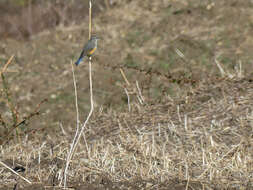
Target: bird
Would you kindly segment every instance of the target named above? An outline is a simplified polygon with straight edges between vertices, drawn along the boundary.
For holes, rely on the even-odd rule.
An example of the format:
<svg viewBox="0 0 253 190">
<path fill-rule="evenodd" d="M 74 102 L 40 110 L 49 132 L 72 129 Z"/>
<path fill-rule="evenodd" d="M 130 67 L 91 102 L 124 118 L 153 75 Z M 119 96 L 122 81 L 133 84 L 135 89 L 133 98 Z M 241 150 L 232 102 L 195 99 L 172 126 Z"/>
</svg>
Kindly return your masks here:
<svg viewBox="0 0 253 190">
<path fill-rule="evenodd" d="M 90 57 L 92 56 L 97 48 L 97 42 L 99 38 L 96 36 L 91 36 L 91 37 L 87 43 L 85 44 L 83 49 L 79 58 L 75 63 L 77 66 L 81 63 L 82 60 L 85 56 Z"/>
</svg>

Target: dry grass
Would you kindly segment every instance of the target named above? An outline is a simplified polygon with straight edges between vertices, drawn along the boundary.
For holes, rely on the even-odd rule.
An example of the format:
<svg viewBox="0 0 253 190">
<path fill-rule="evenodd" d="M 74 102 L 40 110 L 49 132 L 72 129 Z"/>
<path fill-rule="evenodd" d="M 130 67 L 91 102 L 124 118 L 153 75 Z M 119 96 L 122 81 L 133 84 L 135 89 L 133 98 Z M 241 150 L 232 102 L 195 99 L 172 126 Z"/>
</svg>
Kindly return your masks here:
<svg viewBox="0 0 253 190">
<path fill-rule="evenodd" d="M 228 19 L 220 13 L 236 11 L 235 5 L 224 5 L 226 1 L 217 2 L 214 8 L 207 9 L 208 3 L 201 3 L 193 1 L 199 6 L 179 4 L 171 7 L 168 3 L 155 1 L 151 3 L 147 1 L 121 1 L 123 8 L 106 12 L 99 20 L 94 20 L 95 30 L 99 32 L 110 31 L 104 34 L 103 47 L 107 57 L 102 55 L 99 59 L 103 60 L 103 64 L 94 65 L 96 69 L 96 76 L 101 75 L 96 81 L 101 82 L 100 87 L 108 88 L 101 76 L 104 67 L 111 69 L 107 72 L 112 73 L 112 67 L 117 69 L 126 65 L 123 70 L 116 72 L 122 81 L 114 85 L 118 90 L 111 99 L 115 99 L 119 96 L 125 96 L 128 104 L 123 111 L 119 112 L 111 108 L 95 110 L 91 119 L 85 129 L 68 170 L 68 189 L 212 189 L 253 189 L 253 135 L 253 116 L 252 109 L 253 83 L 252 76 L 243 73 L 240 63 L 235 72 L 227 71 L 229 66 L 220 61 L 226 54 L 233 53 L 235 48 L 241 51 L 242 58 L 249 58 L 242 53 L 244 48 L 248 47 L 248 41 L 241 47 L 227 47 L 226 28 L 221 19 Z M 72 109 L 65 110 L 70 107 L 70 102 L 57 102 L 50 111 L 57 115 L 64 115 L 69 122 L 65 125 L 59 124 L 54 133 L 50 133 L 46 130 L 41 133 L 23 135 L 19 143 L 10 142 L 0 147 L 0 160 L 12 168 L 16 166 L 23 166 L 26 170 L 22 175 L 34 184 L 31 186 L 4 167 L 0 166 L 0 189 L 12 189 L 17 185 L 19 189 L 60 189 L 63 182 L 66 159 L 72 139 L 75 133 L 74 128 L 75 123 Z M 61 89 L 67 91 L 66 85 L 73 83 L 69 79 L 67 68 L 62 64 L 56 65 L 55 57 L 45 56 L 43 63 L 54 63 L 51 71 L 46 69 L 35 81 L 36 87 L 40 87 L 40 94 L 50 94 Z M 177 93 L 181 96 L 171 96 L 167 91 L 159 101 L 146 97 L 147 93 L 142 93 L 142 85 L 150 82 L 138 84 L 136 75 L 142 72 L 146 74 L 142 79 L 146 81 L 150 65 L 153 78 L 158 81 L 154 86 L 161 83 L 170 88 L 174 82 L 179 84 Z M 138 72 L 132 77 L 126 64 L 128 56 L 136 62 L 144 65 L 130 66 Z M 159 59 L 171 64 L 173 72 L 166 74 L 167 69 L 161 69 L 158 65 Z M 47 73 L 54 72 L 54 80 L 50 80 L 55 86 L 48 87 L 47 79 L 43 84 L 41 79 L 45 72 L 45 78 L 51 78 Z M 83 76 L 77 87 L 86 87 L 85 72 L 81 70 L 78 77 Z M 197 79 L 193 77 L 187 83 L 188 78 L 178 70 L 188 71 L 182 73 L 196 75 Z M 72 39 L 71 35 L 67 38 L 68 31 L 63 35 L 61 42 Z M 43 64 L 34 64 L 30 69 L 36 68 L 41 72 Z M 205 53 L 209 58 L 204 60 L 194 59 Z M 175 54 L 175 47 L 184 54 L 183 58 Z M 60 58 L 60 51 L 52 52 L 53 55 Z M 46 125 L 51 125 L 48 115 L 45 120 Z M 64 43 L 58 44 L 55 49 L 60 50 Z M 241 8 L 248 8 L 248 4 L 241 3 Z M 231 30 L 243 27 L 235 24 Z M 46 46 L 43 55 L 49 55 Z M 207 44 L 206 37 L 210 40 L 211 48 Z M 215 36 L 209 38 L 208 30 Z M 237 34 L 241 34 L 240 30 L 232 30 Z M 79 43 L 79 39 L 73 36 L 74 41 Z M 60 106 L 64 107 L 65 112 L 61 112 Z M 46 39 L 43 43 L 48 44 L 50 40 Z M 213 53 L 212 49 L 217 44 L 217 48 Z M 215 22 L 211 19 L 207 22 L 215 14 Z M 171 17 L 166 16 L 168 9 Z M 33 82 L 30 75 L 27 80 Z M 183 86 L 188 86 L 183 90 L 179 89 Z M 88 103 L 84 101 L 80 108 Z M 175 55 L 174 60 L 168 55 Z M 127 85 L 121 85 L 123 80 Z M 94 85 L 96 91 L 99 85 Z M 74 90 L 72 85 L 69 92 Z M 220 57 L 213 57 L 217 53 Z M 163 25 L 167 22 L 172 25 Z M 172 17 L 177 19 L 174 23 Z M 208 66 L 203 66 L 206 61 Z M 199 19 L 203 25 L 199 25 Z M 30 53 L 30 49 L 24 49 Z M 152 28 L 154 32 L 147 29 Z M 118 44 L 120 38 L 122 43 Z M 151 87 L 145 90 L 150 91 Z"/>
<path fill-rule="evenodd" d="M 185 99 L 175 100 L 168 100 L 161 104 L 147 104 L 143 107 L 137 102 L 132 102 L 132 111 L 125 113 L 117 113 L 113 111 L 106 113 L 96 113 L 83 135 L 82 141 L 78 148 L 69 168 L 69 180 L 71 185 L 76 187 L 80 184 L 92 184 L 98 187 L 118 187 L 122 184 L 122 189 L 129 187 L 133 189 L 150 189 L 168 187 L 178 187 L 192 189 L 252 189 L 253 154 L 252 137 L 252 108 L 253 84 L 251 78 L 234 78 L 232 79 L 225 78 L 214 81 L 204 82 L 198 89 L 193 91 Z M 22 144 L 15 144 L 1 147 L 1 160 L 13 160 L 13 165 L 17 165 L 16 160 L 28 169 L 24 176 L 34 182 L 40 182 L 49 186 L 58 185 L 62 179 L 62 174 L 67 153 L 73 131 L 69 129 L 68 133 L 64 131 L 54 135 L 58 138 L 49 136 L 42 141 L 36 138 L 32 141 L 24 139 Z M 0 177 L 3 184 L 15 183 L 14 176 L 3 168 Z"/>
</svg>

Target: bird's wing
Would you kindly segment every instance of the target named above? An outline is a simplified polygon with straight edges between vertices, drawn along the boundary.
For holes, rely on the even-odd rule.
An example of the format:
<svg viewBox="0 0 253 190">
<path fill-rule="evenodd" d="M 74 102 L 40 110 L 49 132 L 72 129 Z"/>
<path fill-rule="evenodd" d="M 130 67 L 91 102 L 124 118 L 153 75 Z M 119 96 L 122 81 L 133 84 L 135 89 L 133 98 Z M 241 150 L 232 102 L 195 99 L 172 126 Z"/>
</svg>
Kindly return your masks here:
<svg viewBox="0 0 253 190">
<path fill-rule="evenodd" d="M 84 52 L 82 52 L 85 57 L 93 48 L 93 45 L 90 41 L 84 46 L 83 51 Z"/>
</svg>

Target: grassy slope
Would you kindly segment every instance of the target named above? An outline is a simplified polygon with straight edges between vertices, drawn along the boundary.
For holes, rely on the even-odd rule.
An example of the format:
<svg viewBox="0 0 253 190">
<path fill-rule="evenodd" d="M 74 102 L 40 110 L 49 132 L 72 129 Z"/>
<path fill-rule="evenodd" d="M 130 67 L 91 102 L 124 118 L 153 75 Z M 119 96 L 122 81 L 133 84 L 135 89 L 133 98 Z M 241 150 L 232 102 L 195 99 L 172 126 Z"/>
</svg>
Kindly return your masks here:
<svg viewBox="0 0 253 190">
<path fill-rule="evenodd" d="M 72 163 L 70 181 L 76 188 L 85 189 L 87 184 L 91 184 L 93 188 L 107 187 L 111 189 L 115 186 L 152 189 L 159 187 L 161 189 L 166 187 L 182 189 L 219 188 L 230 189 L 240 187 L 252 187 L 252 115 L 251 110 L 252 82 L 249 76 L 252 67 L 249 63 L 252 58 L 252 42 L 250 19 L 252 15 L 252 5 L 248 0 L 242 3 L 222 1 L 211 4 L 195 1 L 184 4 L 174 1 L 167 3 L 144 1 L 135 1 L 128 3 L 122 3 L 120 6 L 106 12 L 94 19 L 94 30 L 103 38 L 94 65 L 94 78 L 96 110 L 85 134 L 87 144 L 82 142 Z M 77 57 L 87 32 L 88 25 L 66 28 L 36 36 L 29 42 L 21 43 L 11 40 L 4 41 L 8 46 L 6 55 L 16 53 L 16 64 L 12 67 L 20 72 L 7 76 L 12 80 L 20 81 L 11 85 L 23 110 L 30 110 L 34 103 L 45 97 L 49 97 L 49 102 L 44 108 L 46 113 L 32 123 L 34 127 L 44 128 L 50 126 L 48 133 L 30 135 L 28 141 L 24 140 L 22 144 L 5 145 L 1 150 L 2 159 L 11 165 L 10 159 L 27 166 L 26 177 L 33 181 L 40 182 L 44 185 L 58 184 L 55 175 L 62 169 L 69 143 L 72 139 L 75 114 L 71 67 L 69 63 L 70 59 Z M 75 71 L 78 79 L 80 114 L 85 115 L 89 106 L 87 72 L 87 64 L 83 64 Z M 131 113 L 128 112 L 123 88 L 125 84 L 119 72 L 119 67 L 123 68 L 132 86 L 128 88 L 136 93 L 135 80 L 138 80 L 145 98 L 145 105 L 140 105 L 134 92 L 131 98 Z M 225 69 L 225 73 L 231 72 L 234 78 L 222 77 L 214 61 L 214 55 Z M 238 71 L 232 71 L 237 64 L 241 59 L 245 77 L 241 78 Z M 2 174 L 3 184 L 13 183 L 6 170 Z M 57 129 L 59 120 L 63 122 L 66 133 Z M 184 60 L 178 56 L 174 49 L 178 49 L 185 54 Z M 102 103 L 104 108 L 102 112 L 97 109 Z M 77 184 L 86 184 L 79 188 Z M 53 165 L 56 170 L 49 170 Z M 37 162 L 41 155 L 41 163 Z"/>
</svg>

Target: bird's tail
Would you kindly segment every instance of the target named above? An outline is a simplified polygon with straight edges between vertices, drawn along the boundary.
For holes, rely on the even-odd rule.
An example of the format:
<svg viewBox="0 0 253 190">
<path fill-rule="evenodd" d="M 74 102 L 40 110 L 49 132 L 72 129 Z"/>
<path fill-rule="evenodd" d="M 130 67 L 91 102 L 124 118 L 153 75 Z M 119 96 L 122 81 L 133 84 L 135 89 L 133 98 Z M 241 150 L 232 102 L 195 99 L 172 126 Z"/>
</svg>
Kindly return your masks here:
<svg viewBox="0 0 253 190">
<path fill-rule="evenodd" d="M 84 56 L 84 49 L 81 53 L 80 57 L 79 58 L 79 59 L 74 63 L 78 66 L 82 60 Z"/>
<path fill-rule="evenodd" d="M 80 57 L 75 63 L 76 66 L 78 66 L 82 60 L 84 58 Z"/>
</svg>

